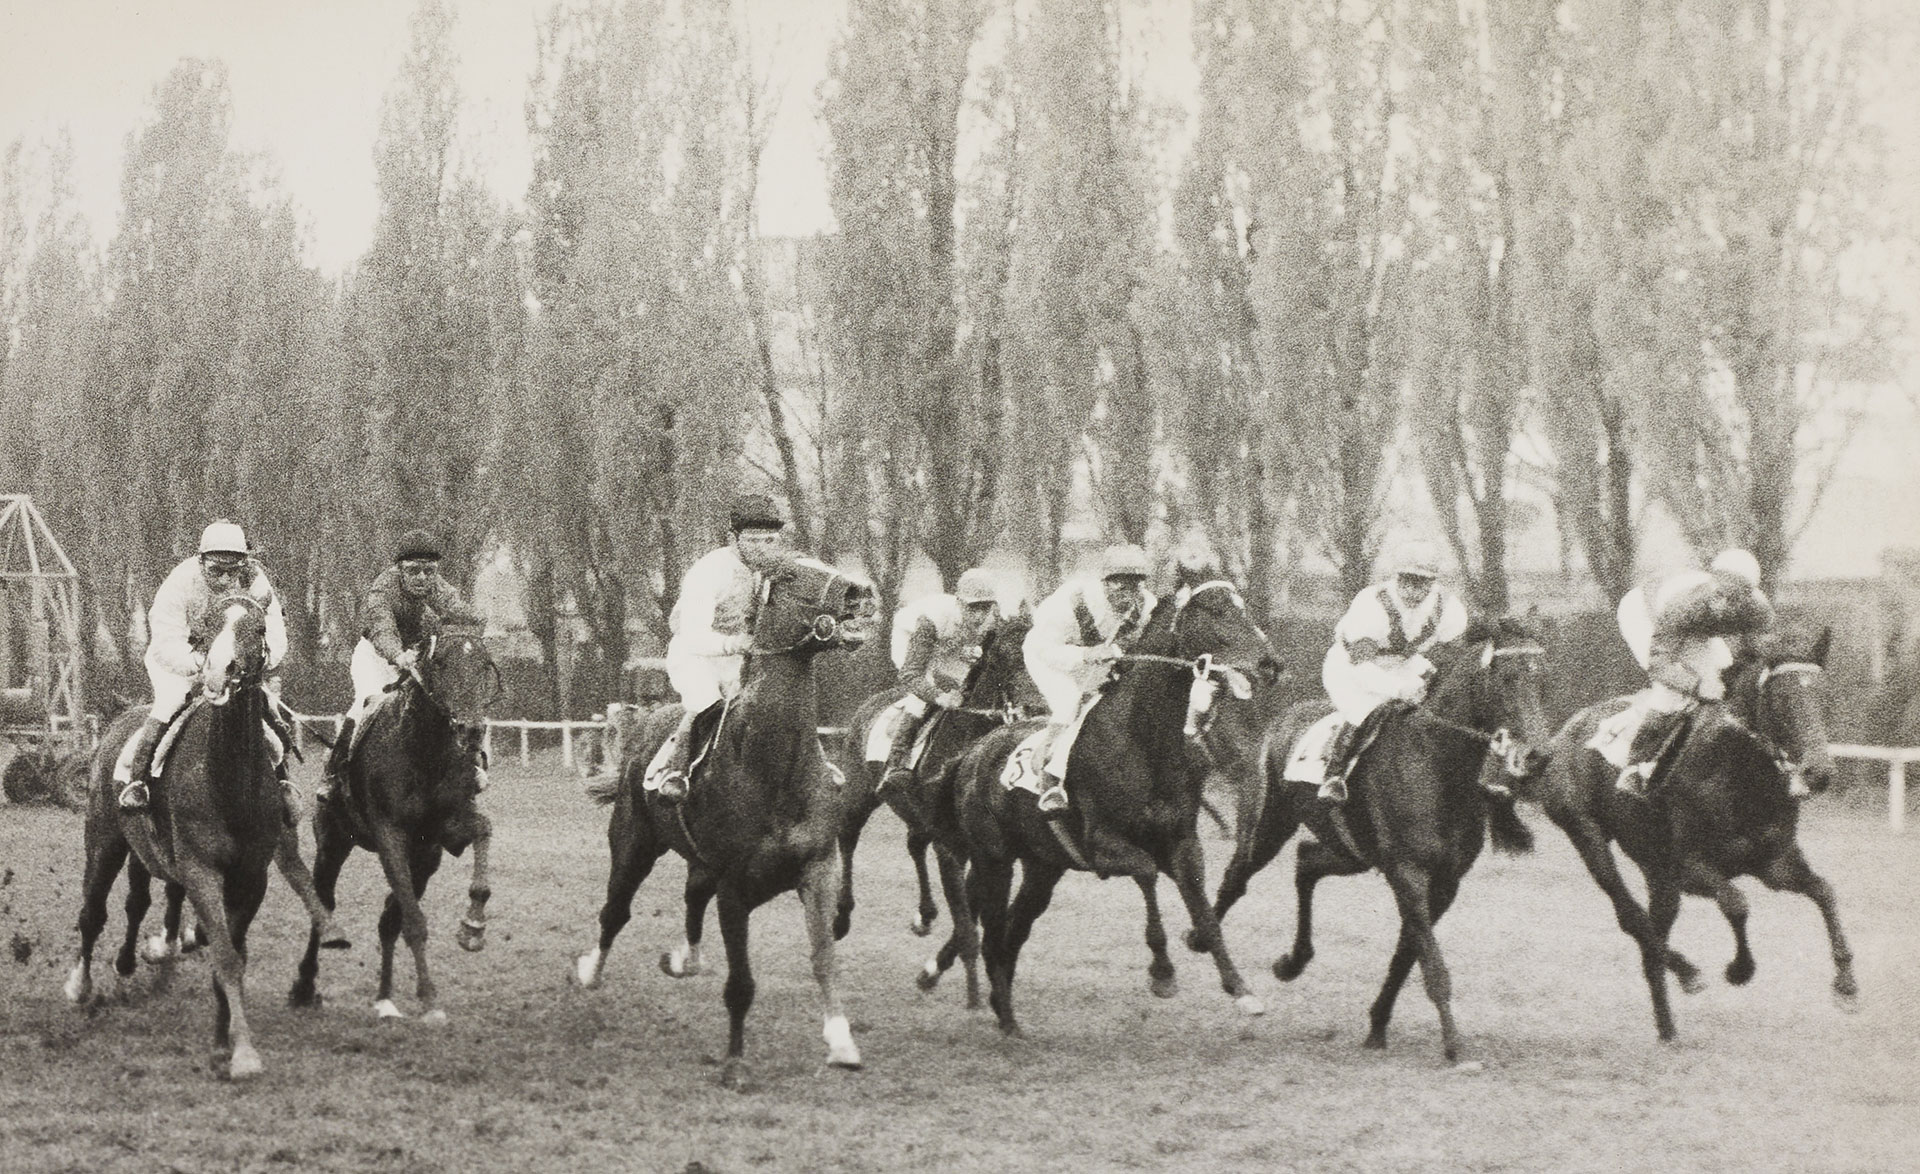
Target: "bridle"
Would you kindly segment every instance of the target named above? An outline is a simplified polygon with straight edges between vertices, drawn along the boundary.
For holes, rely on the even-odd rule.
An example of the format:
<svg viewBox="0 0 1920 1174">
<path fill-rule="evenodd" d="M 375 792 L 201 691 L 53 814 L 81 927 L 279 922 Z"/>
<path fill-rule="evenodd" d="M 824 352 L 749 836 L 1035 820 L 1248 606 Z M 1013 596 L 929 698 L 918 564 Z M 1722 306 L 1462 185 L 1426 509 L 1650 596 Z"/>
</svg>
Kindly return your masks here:
<svg viewBox="0 0 1920 1174">
<path fill-rule="evenodd" d="M 435 692 L 426 676 L 420 669 L 420 663 L 432 663 L 438 650 L 440 634 L 435 632 L 426 638 L 419 659 L 407 669 L 407 675 L 417 686 L 420 693 L 430 707 L 456 728 L 467 730 L 484 727 L 485 717 L 477 721 L 464 720 L 456 715 Z M 485 664 L 494 679 L 493 691 L 481 707 L 482 714 L 505 694 L 504 680 L 498 665 L 488 654 Z"/>
<path fill-rule="evenodd" d="M 1793 758 L 1760 728 L 1771 711 L 1766 687 L 1776 678 L 1785 677 L 1802 680 L 1824 674 L 1824 666 L 1808 661 L 1784 661 L 1779 664 L 1763 666 L 1755 676 L 1754 697 L 1755 720 L 1749 723 L 1730 711 L 1726 713 L 1727 720 L 1738 726 L 1751 736 L 1788 782 L 1788 795 L 1796 800 L 1810 797 L 1813 793 L 1806 781 L 1806 764 Z"/>
<path fill-rule="evenodd" d="M 1189 738 L 1201 737 L 1214 721 L 1213 700 L 1223 685 L 1238 701 L 1252 698 L 1252 677 L 1259 672 L 1259 666 L 1242 664 L 1215 658 L 1212 653 L 1202 653 L 1191 659 L 1161 654 L 1128 652 L 1117 658 L 1119 663 L 1149 663 L 1189 669 L 1193 676 L 1184 735 Z M 1191 587 L 1182 587 L 1175 593 L 1175 609 L 1168 628 L 1169 635 L 1177 639 L 1188 604 L 1205 592 L 1226 590 L 1234 606 L 1265 642 L 1266 635 L 1246 614 L 1245 603 L 1232 582 L 1215 578 Z"/>
<path fill-rule="evenodd" d="M 849 627 L 862 617 L 855 617 L 845 620 L 827 612 L 818 612 L 794 642 L 784 647 L 762 647 L 756 644 L 747 650 L 749 655 L 790 655 L 813 643 L 825 647 L 844 637 Z M 822 588 L 819 599 L 811 602 L 810 606 L 820 606 L 828 603 L 828 595 L 837 583 L 846 583 L 849 587 L 858 586 L 857 581 L 835 570 L 830 574 Z M 761 605 L 781 608 L 783 612 L 796 610 L 795 604 L 773 601 L 772 592 L 775 580 L 768 575 L 762 588 Z"/>
<path fill-rule="evenodd" d="M 1530 749 L 1506 727 L 1502 726 L 1491 732 L 1458 723 L 1416 706 L 1411 715 L 1414 720 L 1446 729 L 1481 742 L 1488 752 L 1498 756 L 1506 773 L 1514 779 L 1526 778 L 1529 773 L 1527 758 Z M 1480 668 L 1489 669 L 1497 659 L 1508 657 L 1524 657 L 1537 660 L 1543 668 L 1547 649 L 1536 642 L 1502 647 L 1495 646 L 1490 639 L 1480 654 Z M 1479 682 L 1475 688 L 1484 688 L 1484 682 Z"/>
<path fill-rule="evenodd" d="M 238 656 L 230 658 L 223 673 L 223 686 L 217 693 L 207 689 L 204 680 L 201 687 L 202 692 L 213 705 L 225 705 L 238 690 L 258 680 L 265 668 L 266 654 L 263 630 L 261 648 L 249 657 L 243 667 Z M 254 617 L 264 619 L 266 607 L 243 590 L 224 595 L 215 601 L 214 607 L 224 614 L 233 607 L 240 606 Z M 209 645 L 209 650 L 224 637 L 231 639 L 229 634 L 237 620 L 235 616 L 227 620 Z"/>
</svg>

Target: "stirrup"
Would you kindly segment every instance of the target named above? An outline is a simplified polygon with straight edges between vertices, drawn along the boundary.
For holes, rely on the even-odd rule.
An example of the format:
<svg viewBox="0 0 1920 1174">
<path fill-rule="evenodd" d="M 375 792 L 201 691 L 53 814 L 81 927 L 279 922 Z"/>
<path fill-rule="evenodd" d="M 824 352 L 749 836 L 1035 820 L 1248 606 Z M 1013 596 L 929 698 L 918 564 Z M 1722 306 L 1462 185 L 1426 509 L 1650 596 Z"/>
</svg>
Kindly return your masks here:
<svg viewBox="0 0 1920 1174">
<path fill-rule="evenodd" d="M 913 776 L 912 769 L 904 765 L 894 765 L 888 767 L 883 773 L 880 781 L 876 790 L 883 790 L 891 787 L 895 788 L 907 786 L 911 783 Z"/>
<path fill-rule="evenodd" d="M 1637 798 L 1644 799 L 1648 797 L 1647 781 L 1649 772 L 1643 769 L 1642 764 L 1633 764 L 1622 769 L 1617 777 L 1615 786 L 1617 790 Z"/>
<path fill-rule="evenodd" d="M 1069 807 L 1069 798 L 1064 786 L 1064 782 L 1056 781 L 1039 795 L 1036 802 L 1037 810 L 1044 814 L 1054 814 L 1065 812 Z"/>
<path fill-rule="evenodd" d="M 150 805 L 150 795 L 147 785 L 143 780 L 135 779 L 123 787 L 118 798 L 118 806 L 122 811 L 141 812 L 148 810 Z"/>
<path fill-rule="evenodd" d="M 655 793 L 662 801 L 675 803 L 683 801 L 688 796 L 688 779 L 683 771 L 668 771 L 660 777 Z"/>
<path fill-rule="evenodd" d="M 282 778 L 280 781 L 285 820 L 289 827 L 297 827 L 305 813 L 303 800 L 298 790 L 291 780 Z"/>
<path fill-rule="evenodd" d="M 1343 803 L 1348 800 L 1349 794 L 1344 775 L 1335 775 L 1328 778 L 1320 784 L 1317 795 L 1318 799 L 1335 803 Z"/>
</svg>

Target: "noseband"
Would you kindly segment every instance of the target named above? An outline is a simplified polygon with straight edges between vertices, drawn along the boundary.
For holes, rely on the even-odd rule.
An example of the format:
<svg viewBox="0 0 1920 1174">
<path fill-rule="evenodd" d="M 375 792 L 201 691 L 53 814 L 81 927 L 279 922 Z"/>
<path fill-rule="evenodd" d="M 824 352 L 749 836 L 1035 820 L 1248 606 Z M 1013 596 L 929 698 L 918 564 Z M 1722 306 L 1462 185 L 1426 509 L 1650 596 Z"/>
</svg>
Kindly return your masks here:
<svg viewBox="0 0 1920 1174">
<path fill-rule="evenodd" d="M 1258 666 L 1245 666 L 1214 658 L 1211 653 L 1204 653 L 1191 660 L 1167 655 L 1147 653 L 1127 653 L 1118 658 L 1123 662 L 1155 663 L 1192 669 L 1197 687 L 1203 682 L 1215 690 L 1223 684 L 1241 701 L 1252 696 L 1252 675 L 1258 672 Z M 1187 605 L 1200 594 L 1213 590 L 1226 590 L 1235 607 L 1245 616 L 1245 605 L 1234 585 L 1228 581 L 1216 579 L 1205 582 L 1191 588 L 1181 588 L 1176 594 L 1174 614 L 1168 629 L 1170 634 L 1177 637 Z M 1257 625 L 1253 625 L 1264 641 L 1265 635 Z"/>
<path fill-rule="evenodd" d="M 1411 712 L 1417 720 L 1440 726 L 1482 742 L 1488 751 L 1501 759 L 1503 768 L 1510 777 L 1521 779 L 1529 774 L 1527 763 L 1528 747 L 1503 725 L 1491 733 L 1453 721 L 1420 708 L 1416 708 Z M 1496 660 L 1507 657 L 1524 657 L 1537 660 L 1543 668 L 1547 649 L 1535 642 L 1498 648 L 1489 641 L 1480 656 L 1480 666 L 1483 670 L 1491 667 Z M 1482 678 L 1475 683 L 1476 692 L 1486 687 L 1486 680 Z"/>
<path fill-rule="evenodd" d="M 1777 677 L 1803 679 L 1817 676 L 1825 672 L 1822 665 L 1804 661 L 1789 661 L 1763 667 L 1756 676 L 1754 695 L 1755 720 L 1749 724 L 1729 712 L 1728 717 L 1752 736 L 1787 781 L 1789 797 L 1802 799 L 1812 796 L 1812 791 L 1806 781 L 1806 766 L 1803 762 L 1792 758 L 1760 728 L 1769 713 L 1767 687 Z"/>
</svg>

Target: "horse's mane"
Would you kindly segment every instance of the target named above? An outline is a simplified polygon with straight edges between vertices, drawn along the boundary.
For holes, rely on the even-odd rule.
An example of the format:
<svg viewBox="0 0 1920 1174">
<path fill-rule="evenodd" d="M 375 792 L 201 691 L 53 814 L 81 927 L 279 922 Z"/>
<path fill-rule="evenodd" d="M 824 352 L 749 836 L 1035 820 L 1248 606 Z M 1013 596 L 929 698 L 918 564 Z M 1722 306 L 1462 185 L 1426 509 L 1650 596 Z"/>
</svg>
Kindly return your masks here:
<svg viewBox="0 0 1920 1174">
<path fill-rule="evenodd" d="M 1031 629 L 1033 620 L 1030 613 L 1023 610 L 1000 620 L 981 642 L 981 654 L 972 664 L 962 685 L 963 696 L 971 693 L 982 675 L 990 666 L 994 655 L 1009 641 L 1014 642 L 1013 656 L 1020 656 L 1019 645 Z"/>
</svg>

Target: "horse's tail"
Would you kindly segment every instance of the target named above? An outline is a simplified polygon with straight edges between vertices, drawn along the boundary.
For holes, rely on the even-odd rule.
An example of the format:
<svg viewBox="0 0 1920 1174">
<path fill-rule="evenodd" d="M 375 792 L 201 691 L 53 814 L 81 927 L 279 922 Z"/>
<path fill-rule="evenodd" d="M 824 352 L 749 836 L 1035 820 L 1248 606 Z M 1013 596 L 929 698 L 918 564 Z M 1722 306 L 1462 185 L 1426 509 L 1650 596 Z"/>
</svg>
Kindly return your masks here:
<svg viewBox="0 0 1920 1174">
<path fill-rule="evenodd" d="M 590 783 L 584 788 L 586 796 L 596 804 L 604 806 L 613 804 L 617 798 L 624 782 L 624 772 L 617 771 Z"/>
<path fill-rule="evenodd" d="M 1488 793 L 1486 797 L 1489 829 L 1494 850 L 1510 855 L 1523 855 L 1533 851 L 1535 844 L 1533 832 L 1517 812 L 1515 796 Z"/>
</svg>

